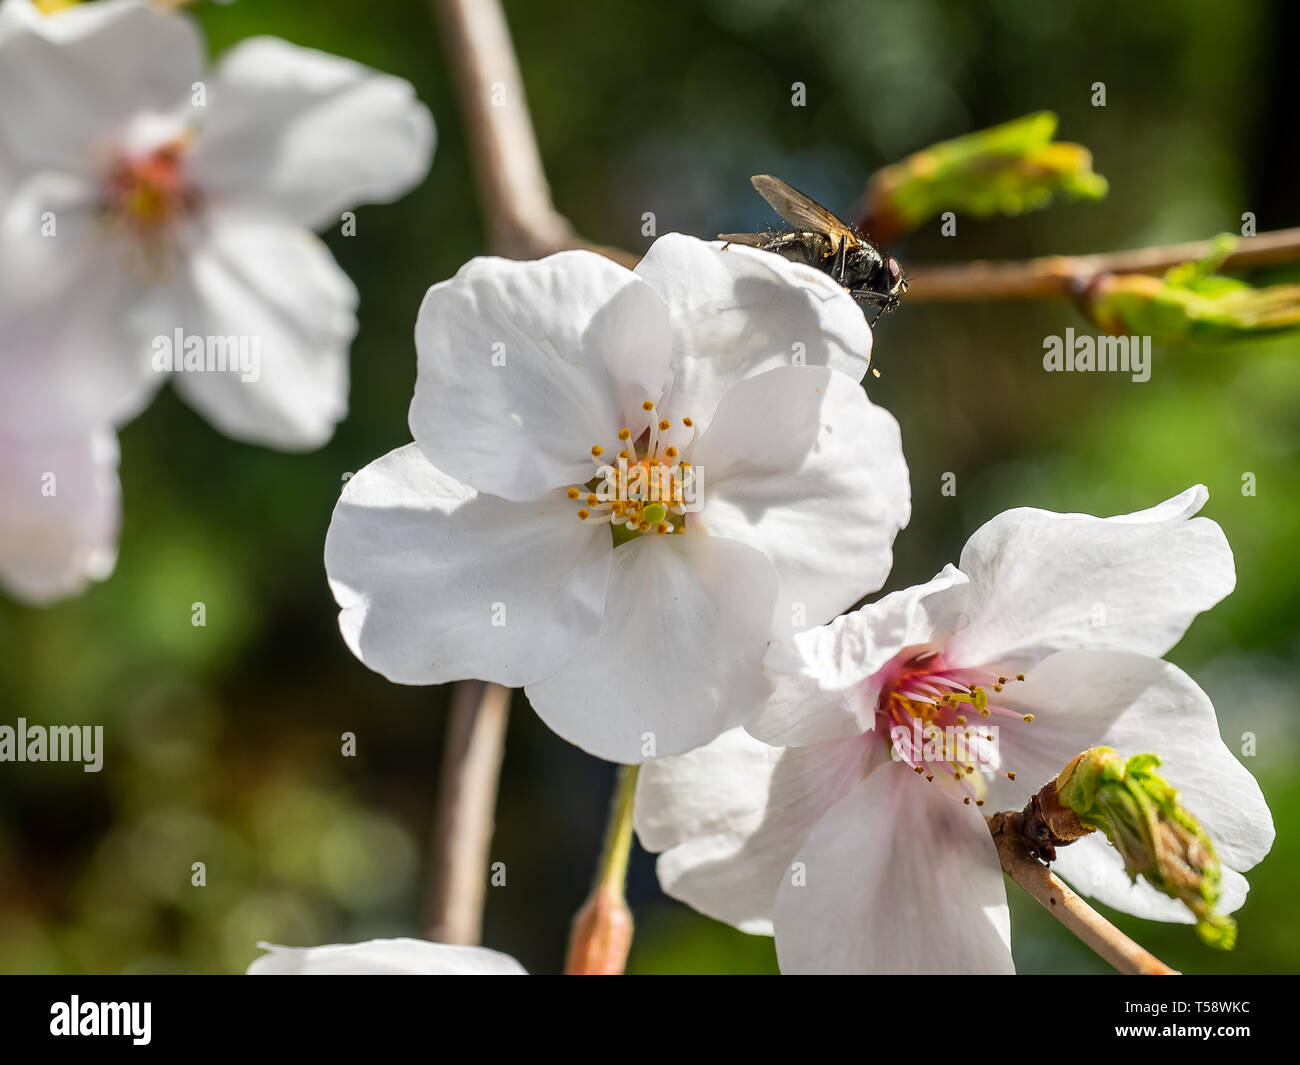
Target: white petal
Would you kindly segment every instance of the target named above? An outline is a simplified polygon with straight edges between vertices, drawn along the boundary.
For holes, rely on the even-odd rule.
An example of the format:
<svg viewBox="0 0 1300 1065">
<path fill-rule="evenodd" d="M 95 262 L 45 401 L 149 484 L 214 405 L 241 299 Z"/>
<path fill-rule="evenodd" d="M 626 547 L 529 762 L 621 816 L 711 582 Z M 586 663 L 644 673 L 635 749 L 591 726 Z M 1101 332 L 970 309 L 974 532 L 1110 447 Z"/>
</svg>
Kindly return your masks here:
<svg viewBox="0 0 1300 1065">
<path fill-rule="evenodd" d="M 702 481 L 703 510 L 693 516 L 710 534 L 745 543 L 763 551 L 775 565 L 782 582 L 772 629 L 776 635 L 787 635 L 827 620 L 883 584 L 892 563 L 892 541 L 910 517 L 910 487 L 897 424 L 892 415 L 869 402 L 859 386 L 844 375 L 826 369 L 786 367 L 739 382 L 724 395 L 712 423 L 690 456 Z"/>
<path fill-rule="evenodd" d="M 856 735 L 873 728 L 880 685 L 871 678 L 904 650 L 915 648 L 917 654 L 942 646 L 953 632 L 967 620 L 967 577 L 950 565 L 928 583 L 895 592 L 825 625 L 802 632 L 770 648 L 765 665 L 776 687 L 758 718 L 747 726 L 751 734 L 771 744 L 800 745 Z"/>
<path fill-rule="evenodd" d="M 755 550 L 733 542 L 689 534 L 644 537 L 616 548 L 601 631 L 585 648 L 546 679 L 526 689 L 535 710 L 556 733 L 598 757 L 627 764 L 682 753 L 707 742 L 753 715 L 766 692 L 760 668 L 777 580 L 767 560 Z"/>
<path fill-rule="evenodd" d="M 704 428 L 723 394 L 739 381 L 774 368 L 800 365 L 829 367 L 859 382 L 867 371 L 872 347 L 871 331 L 859 307 L 843 288 L 820 271 L 747 246 L 704 241 L 672 232 L 656 240 L 636 269 L 666 303 L 672 323 L 674 380 L 671 408 L 677 415 L 691 416 Z"/>
<path fill-rule="evenodd" d="M 80 435 L 99 425 L 124 423 L 145 407 L 160 383 L 150 368 L 150 342 L 175 316 L 158 316 L 167 294 L 149 288 L 131 268 L 127 247 L 99 224 L 87 186 L 76 179 L 48 173 L 30 177 L 16 189 L 0 220 L 0 364 L 6 384 L 0 391 L 0 424 L 29 435 Z"/>
<path fill-rule="evenodd" d="M 900 763 L 885 762 L 817 822 L 797 855 L 806 883 L 789 876 L 782 882 L 775 914 L 776 946 L 783 973 L 1004 974 L 1014 972 L 1010 949 L 1010 924 L 999 858 L 981 813 L 919 777 Z"/>
<path fill-rule="evenodd" d="M 18 184 L 21 177 L 23 168 L 5 142 L 0 141 L 0 196 L 9 196 L 13 188 Z"/>
<path fill-rule="evenodd" d="M 442 944 L 407 938 L 380 939 L 354 944 L 337 944 L 308 948 L 294 948 L 265 943 L 257 944 L 268 952 L 250 964 L 247 975 L 527 975 L 521 965 L 510 956 L 481 947 Z"/>
<path fill-rule="evenodd" d="M 1179 791 L 1184 805 L 1203 824 L 1224 864 L 1240 871 L 1251 868 L 1267 853 L 1275 837 L 1271 815 L 1256 781 L 1222 742 L 1211 701 L 1189 676 L 1170 663 L 1144 656 L 1114 652 L 1076 651 L 1055 654 L 1030 673 L 1023 684 L 1009 684 L 999 701 L 1010 709 L 1035 713 L 1034 723 L 1001 728 L 1002 764 L 1018 773 L 1016 783 L 1000 782 L 994 794 L 999 806 L 1017 808 L 1080 752 L 1094 746 L 1111 746 L 1124 758 L 1141 753 L 1156 753 L 1163 759 L 1159 772 Z"/>
<path fill-rule="evenodd" d="M 22 28 L 30 22 L 43 17 L 38 8 L 29 0 L 1 0 L 0 5 L 0 42 L 11 32 Z"/>
<path fill-rule="evenodd" d="M 170 373 L 181 395 L 221 431 L 230 437 L 292 451 L 313 448 L 327 442 L 347 410 L 349 345 L 356 330 L 357 291 L 321 241 L 307 230 L 224 212 L 211 217 L 189 261 L 185 292 L 175 322 L 190 337 L 200 337 L 206 344 L 239 346 L 243 352 L 239 370 Z"/>
<path fill-rule="evenodd" d="M 612 551 L 608 526 L 586 526 L 577 519 L 573 504 L 561 495 L 519 505 L 476 493 L 434 468 L 412 444 L 376 460 L 347 481 L 326 537 L 325 562 L 332 590 L 341 607 L 340 626 L 348 646 L 367 665 L 397 683 L 428 684 L 473 677 L 518 687 L 546 675 L 583 645 L 599 628 Z"/>
<path fill-rule="evenodd" d="M 669 383 L 667 314 L 653 291 L 629 271 L 594 253 L 572 250 L 531 263 L 480 257 L 465 265 L 454 278 L 431 287 L 421 307 L 415 333 L 420 365 L 409 420 L 415 440 L 432 462 L 475 489 L 514 499 L 530 499 L 554 487 L 588 482 L 596 472 L 590 448 L 600 445 L 611 458 L 618 450 L 617 432 L 626 425 L 636 437 L 649 421 L 640 404 L 658 400 Z"/>
<path fill-rule="evenodd" d="M 881 745 L 857 740 L 827 743 L 800 749 L 782 749 L 754 740 L 742 729 L 732 729 L 705 746 L 679 756 L 648 762 L 640 771 L 633 819 L 643 846 L 660 854 L 656 871 L 663 891 L 709 916 L 755 934 L 772 934 L 771 915 L 779 886 L 813 823 L 867 775 L 872 753 L 882 750 Z"/>
<path fill-rule="evenodd" d="M 40 18 L 40 12 L 31 4 L 30 0 L 3 0 L 0 4 L 0 44 L 13 32 L 21 30 L 29 20 Z M 25 169 L 4 138 L 2 126 L 0 128 L 0 196 L 6 196 L 17 184 Z"/>
<path fill-rule="evenodd" d="M 339 220 L 342 210 L 365 203 L 392 202 L 420 182 L 428 171 L 434 144 L 433 119 L 405 80 L 377 72 L 358 63 L 270 37 L 244 39 L 223 55 L 211 85 L 207 121 L 195 146 L 192 168 L 207 195 L 261 209 L 316 230 Z"/>
<path fill-rule="evenodd" d="M 1034 715 L 1032 724 L 1001 716 L 988 718 L 988 724 L 997 730 L 1001 766 L 1016 773 L 1014 782 L 1001 778 L 991 781 L 989 799 L 991 809 L 1020 809 L 1034 793 L 1051 780 L 1080 752 L 1106 743 L 1105 738 L 1130 704 L 1160 705 L 1166 718 L 1161 726 L 1152 715 L 1143 715 L 1153 728 L 1141 750 L 1120 751 L 1124 756 L 1158 750 L 1164 734 L 1181 727 L 1182 708 L 1168 700 L 1164 685 L 1166 664 L 1157 658 L 1112 651 L 1068 650 L 1055 653 L 1028 671 L 1025 682 L 1010 682 L 1001 694 L 989 693 L 990 701 L 1017 713 Z"/>
<path fill-rule="evenodd" d="M 1081 514 L 1059 514 L 1026 508 L 1003 512 L 976 532 L 963 549 L 959 568 L 970 577 L 976 609 L 970 625 L 954 638 L 949 656 L 964 663 L 998 663 L 1008 667 L 1029 666 L 1054 651 L 1070 647 L 1124 650 L 1161 656 L 1179 640 L 1196 614 L 1221 600 L 1236 583 L 1232 555 L 1220 526 L 1206 518 L 1193 518 L 1208 497 L 1205 488 L 1197 486 L 1156 507 L 1138 513 L 1105 519 Z"/>
<path fill-rule="evenodd" d="M 203 41 L 192 19 L 134 0 L 103 0 L 92 4 L 80 4 L 51 16 L 21 19 L 25 25 L 8 30 L 0 39 L 0 139 L 6 140 L 19 158 L 31 166 L 88 174 L 97 173 L 132 119 L 141 114 L 174 112 L 186 106 L 193 84 L 202 77 Z"/>
<path fill-rule="evenodd" d="M 18 184 L 22 174 L 22 167 L 5 143 L 0 140 L 0 196 L 7 196 L 11 194 L 11 190 Z"/>
<path fill-rule="evenodd" d="M 16 597 L 32 604 L 44 604 L 82 591 L 91 580 L 103 580 L 114 570 L 121 508 L 117 440 L 110 430 L 100 430 L 84 438 L 34 441 L 0 434 L 0 586 Z"/>
</svg>

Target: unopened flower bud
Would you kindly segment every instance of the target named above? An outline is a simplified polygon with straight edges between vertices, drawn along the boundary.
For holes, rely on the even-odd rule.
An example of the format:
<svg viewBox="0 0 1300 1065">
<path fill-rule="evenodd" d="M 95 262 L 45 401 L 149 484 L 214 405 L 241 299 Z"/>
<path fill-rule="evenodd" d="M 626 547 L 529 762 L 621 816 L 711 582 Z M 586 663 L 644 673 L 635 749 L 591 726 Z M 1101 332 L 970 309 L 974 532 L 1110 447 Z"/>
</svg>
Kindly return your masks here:
<svg viewBox="0 0 1300 1065">
<path fill-rule="evenodd" d="M 634 932 L 633 918 L 621 891 L 596 889 L 574 918 L 565 971 L 567 975 L 618 975 L 624 972 Z"/>
<path fill-rule="evenodd" d="M 1081 753 L 1057 776 L 1056 789 L 1060 802 L 1075 813 L 1083 824 L 1103 832 L 1120 853 L 1131 880 L 1140 875 L 1156 889 L 1186 905 L 1196 919 L 1197 932 L 1207 945 L 1231 950 L 1237 931 L 1233 919 L 1215 912 L 1221 891 L 1221 871 L 1215 848 L 1195 817 L 1182 806 L 1177 791 L 1154 770 L 1162 763 L 1158 754 L 1137 754 L 1126 761 L 1109 747 L 1097 747 Z"/>
</svg>

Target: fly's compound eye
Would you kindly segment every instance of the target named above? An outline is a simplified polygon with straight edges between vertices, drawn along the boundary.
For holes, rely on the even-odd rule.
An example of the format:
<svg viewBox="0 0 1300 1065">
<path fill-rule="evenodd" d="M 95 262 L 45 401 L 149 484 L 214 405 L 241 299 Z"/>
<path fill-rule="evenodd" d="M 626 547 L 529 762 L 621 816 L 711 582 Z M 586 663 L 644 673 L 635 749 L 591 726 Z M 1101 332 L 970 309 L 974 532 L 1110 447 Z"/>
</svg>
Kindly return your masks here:
<svg viewBox="0 0 1300 1065">
<path fill-rule="evenodd" d="M 887 260 L 887 265 L 889 286 L 891 290 L 897 287 L 902 279 L 902 269 L 897 260 L 891 257 Z"/>
</svg>

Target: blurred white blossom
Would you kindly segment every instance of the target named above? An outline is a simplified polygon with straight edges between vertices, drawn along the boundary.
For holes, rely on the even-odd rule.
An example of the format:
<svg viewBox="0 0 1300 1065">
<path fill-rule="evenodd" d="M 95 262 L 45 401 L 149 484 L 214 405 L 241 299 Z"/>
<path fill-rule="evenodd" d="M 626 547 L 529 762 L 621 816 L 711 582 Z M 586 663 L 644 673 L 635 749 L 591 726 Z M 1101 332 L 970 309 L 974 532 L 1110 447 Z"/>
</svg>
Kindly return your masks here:
<svg viewBox="0 0 1300 1065">
<path fill-rule="evenodd" d="M 527 975 L 522 966 L 510 956 L 482 947 L 443 944 L 408 938 L 372 940 L 354 944 L 335 944 L 309 948 L 293 948 L 264 943 L 258 945 L 268 953 L 250 963 L 247 975 Z"/>
<path fill-rule="evenodd" d="M 327 441 L 347 405 L 347 351 L 355 330 L 356 290 L 312 230 L 342 224 L 345 207 L 397 198 L 425 176 L 433 147 L 433 122 L 408 83 L 346 60 L 269 38 L 243 40 L 206 74 L 202 36 L 192 18 L 136 0 L 102 0 L 43 16 L 26 0 L 5 0 L 0 15 L 0 162 L 23 173 L 0 214 L 0 362 L 7 384 L 0 396 L 0 428 L 32 434 L 75 432 L 132 418 L 168 378 L 187 401 L 230 436 L 286 449 L 311 448 Z M 256 377 L 187 363 L 185 373 L 160 372 L 157 355 L 175 336 L 206 341 L 210 350 L 242 339 L 256 345 L 260 361 Z"/>
</svg>

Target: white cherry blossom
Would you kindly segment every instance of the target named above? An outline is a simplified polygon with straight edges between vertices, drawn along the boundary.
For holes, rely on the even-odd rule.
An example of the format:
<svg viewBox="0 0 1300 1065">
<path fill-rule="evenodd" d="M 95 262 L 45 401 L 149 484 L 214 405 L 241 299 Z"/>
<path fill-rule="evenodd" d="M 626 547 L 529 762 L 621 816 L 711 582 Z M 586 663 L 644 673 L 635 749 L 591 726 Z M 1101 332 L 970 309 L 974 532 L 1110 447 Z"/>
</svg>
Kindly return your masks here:
<svg viewBox="0 0 1300 1065">
<path fill-rule="evenodd" d="M 858 384 L 867 367 L 871 333 L 852 298 L 823 274 L 766 253 L 671 234 L 657 241 L 634 272 L 589 252 L 566 252 L 532 263 L 480 258 L 428 292 L 415 329 L 420 368 L 409 420 L 415 442 L 372 463 L 347 482 L 326 541 L 326 563 L 347 644 L 367 665 L 399 683 L 428 684 L 473 677 L 526 688 L 535 709 L 558 734 L 601 757 L 628 763 L 691 749 L 750 717 L 767 691 L 760 664 L 769 639 L 830 618 L 882 583 L 890 568 L 892 540 L 911 513 L 907 476 L 895 419 L 869 402 Z M 626 473 L 648 472 L 699 493 L 649 494 L 604 480 L 621 458 Z"/>
<path fill-rule="evenodd" d="M 206 73 L 201 34 L 192 18 L 136 0 L 102 0 L 43 16 L 26 0 L 6 0 L 0 10 L 0 168 L 21 174 L 0 212 L 0 363 L 7 387 L 0 393 L 0 427 L 30 435 L 85 432 L 91 426 L 128 421 L 168 379 L 188 402 L 229 436 L 288 449 L 314 448 L 327 440 L 347 408 L 347 352 L 356 327 L 357 293 L 312 229 L 339 224 L 344 207 L 396 198 L 424 177 L 432 151 L 433 123 L 408 83 L 346 60 L 270 38 L 243 40 Z M 232 340 L 257 349 L 256 374 L 215 368 Z M 180 353 L 159 348 L 177 336 L 205 345 L 204 370 L 195 357 L 184 372 L 170 372 Z"/>
<path fill-rule="evenodd" d="M 1163 757 L 1161 772 L 1208 831 L 1223 864 L 1225 913 L 1241 905 L 1248 887 L 1241 873 L 1262 859 L 1273 841 L 1272 818 L 1256 783 L 1221 741 L 1211 702 L 1189 677 L 1161 659 L 1195 617 L 1230 591 L 1235 579 L 1231 553 L 1218 525 L 1196 515 L 1207 495 L 1199 486 L 1150 510 L 1108 519 L 1024 509 L 999 514 L 970 538 L 957 567 L 783 643 L 769 655 L 768 668 L 783 677 L 749 732 L 735 728 L 707 747 L 642 768 L 635 819 L 643 844 L 659 853 L 659 880 L 669 894 L 746 931 L 774 933 L 783 972 L 1011 972 L 1010 926 L 998 858 L 983 813 L 1020 807 L 1083 749 L 1107 744 L 1125 755 L 1154 751 Z M 1189 912 L 1142 881 L 1130 884 L 1118 853 L 1098 834 L 1059 850 L 1055 868 L 1081 892 L 1125 911 L 1158 920 L 1191 921 Z M 971 737 L 962 748 L 929 738 Z"/>
</svg>

